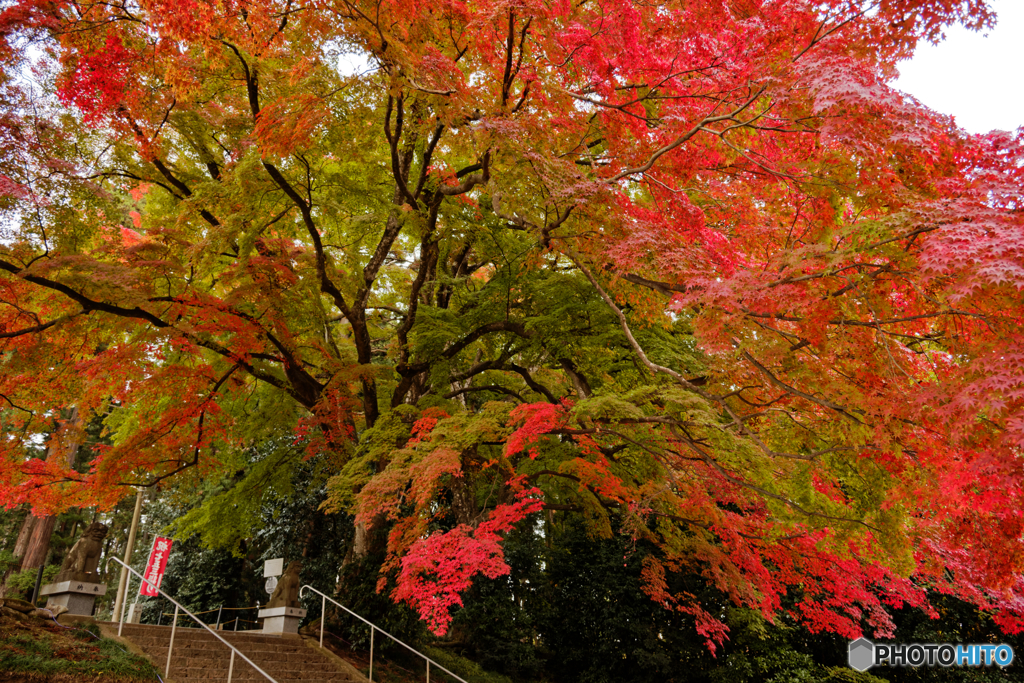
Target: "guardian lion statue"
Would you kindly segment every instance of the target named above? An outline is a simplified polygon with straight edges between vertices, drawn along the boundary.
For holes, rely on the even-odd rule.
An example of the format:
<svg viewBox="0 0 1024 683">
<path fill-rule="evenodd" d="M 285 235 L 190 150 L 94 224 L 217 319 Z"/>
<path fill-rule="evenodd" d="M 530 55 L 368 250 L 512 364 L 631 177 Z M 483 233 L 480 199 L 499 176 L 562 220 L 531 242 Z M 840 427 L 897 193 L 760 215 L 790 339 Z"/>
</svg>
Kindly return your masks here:
<svg viewBox="0 0 1024 683">
<path fill-rule="evenodd" d="M 71 581 L 93 582 L 96 578 L 96 571 L 104 539 L 108 532 L 108 527 L 102 523 L 94 522 L 88 526 L 64 559 L 60 571 L 55 579 L 56 582 Z"/>
<path fill-rule="evenodd" d="M 300 586 L 300 574 L 302 566 L 301 562 L 294 561 L 289 564 L 287 568 L 280 578 L 278 583 L 272 594 L 269 602 L 265 607 L 269 609 L 277 607 L 298 607 L 298 597 Z"/>
</svg>

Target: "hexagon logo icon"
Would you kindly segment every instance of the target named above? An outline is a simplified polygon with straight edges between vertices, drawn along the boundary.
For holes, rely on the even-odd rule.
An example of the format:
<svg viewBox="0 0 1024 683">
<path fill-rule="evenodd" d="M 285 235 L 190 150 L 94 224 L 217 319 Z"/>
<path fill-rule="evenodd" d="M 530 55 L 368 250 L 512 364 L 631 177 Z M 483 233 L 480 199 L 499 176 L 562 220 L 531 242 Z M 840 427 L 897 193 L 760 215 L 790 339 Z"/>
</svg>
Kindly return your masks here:
<svg viewBox="0 0 1024 683">
<path fill-rule="evenodd" d="M 860 638 L 849 643 L 848 656 L 849 666 L 858 671 L 864 671 L 870 668 L 874 663 L 874 647 L 873 643 L 865 638 Z"/>
</svg>

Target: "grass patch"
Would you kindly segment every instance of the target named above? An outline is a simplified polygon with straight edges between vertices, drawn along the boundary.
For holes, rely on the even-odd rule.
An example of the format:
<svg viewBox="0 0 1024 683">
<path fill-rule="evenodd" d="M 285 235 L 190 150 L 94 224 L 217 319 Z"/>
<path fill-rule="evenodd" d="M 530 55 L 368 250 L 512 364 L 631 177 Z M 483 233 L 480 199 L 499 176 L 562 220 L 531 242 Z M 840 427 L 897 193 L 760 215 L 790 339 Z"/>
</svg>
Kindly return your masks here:
<svg viewBox="0 0 1024 683">
<path fill-rule="evenodd" d="M 28 623 L 5 619 L 0 624 L 0 671 L 16 672 L 54 676 L 68 675 L 94 679 L 98 676 L 125 681 L 158 681 L 157 671 L 146 659 L 125 650 L 122 645 L 112 640 L 97 637 L 87 627 L 64 628 L 51 622 Z"/>
</svg>

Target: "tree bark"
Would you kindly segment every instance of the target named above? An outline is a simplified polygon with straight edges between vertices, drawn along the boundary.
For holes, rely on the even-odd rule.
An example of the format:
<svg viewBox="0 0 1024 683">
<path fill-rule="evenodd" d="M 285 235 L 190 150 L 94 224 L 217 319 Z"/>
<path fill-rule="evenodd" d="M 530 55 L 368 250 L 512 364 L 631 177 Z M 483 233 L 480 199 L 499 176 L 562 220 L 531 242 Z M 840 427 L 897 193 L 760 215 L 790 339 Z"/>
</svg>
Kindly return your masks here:
<svg viewBox="0 0 1024 683">
<path fill-rule="evenodd" d="M 36 519 L 26 551 L 21 563 L 21 569 L 35 569 L 44 564 L 49 549 L 50 541 L 57 519 L 53 514 Z"/>
<path fill-rule="evenodd" d="M 367 534 L 367 527 L 365 522 L 357 522 L 355 525 L 355 534 L 352 549 L 352 553 L 356 559 L 360 559 L 366 556 L 368 551 Z"/>
<path fill-rule="evenodd" d="M 83 422 L 76 406 L 71 408 L 69 416 L 53 435 L 48 449 L 47 460 L 60 459 L 63 466 L 68 467 L 73 466 L 82 440 L 82 428 Z M 20 566 L 21 570 L 37 568 L 45 563 L 57 517 L 50 515 L 39 517 L 31 514 L 24 524 L 32 523 L 30 534 Z"/>
<path fill-rule="evenodd" d="M 20 560 L 24 556 L 29 540 L 31 537 L 32 529 L 38 518 L 29 513 L 24 520 L 13 550 L 13 554 L 16 560 Z"/>
</svg>

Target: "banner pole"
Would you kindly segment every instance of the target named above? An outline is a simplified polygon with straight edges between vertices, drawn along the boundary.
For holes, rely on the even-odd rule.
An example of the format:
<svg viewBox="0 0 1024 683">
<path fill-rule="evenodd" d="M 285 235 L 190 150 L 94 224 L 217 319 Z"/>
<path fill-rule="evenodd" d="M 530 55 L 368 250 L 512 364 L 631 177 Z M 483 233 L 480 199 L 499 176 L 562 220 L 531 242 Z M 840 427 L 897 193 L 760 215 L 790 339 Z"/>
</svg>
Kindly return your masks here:
<svg viewBox="0 0 1024 683">
<path fill-rule="evenodd" d="M 143 490 L 138 488 L 136 497 L 132 520 L 124 554 L 124 563 L 130 565 L 136 539 L 143 499 Z M 122 567 L 115 601 L 112 611 L 112 619 L 117 619 L 119 614 L 123 617 L 123 605 L 127 602 L 125 593 L 128 575 L 127 569 Z"/>
</svg>

